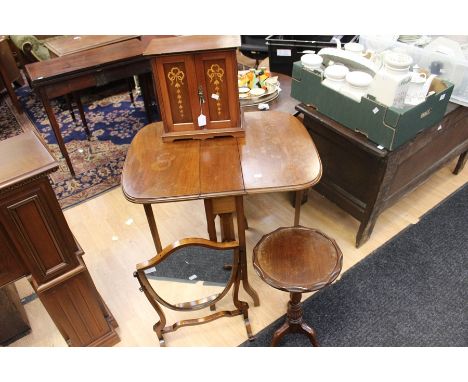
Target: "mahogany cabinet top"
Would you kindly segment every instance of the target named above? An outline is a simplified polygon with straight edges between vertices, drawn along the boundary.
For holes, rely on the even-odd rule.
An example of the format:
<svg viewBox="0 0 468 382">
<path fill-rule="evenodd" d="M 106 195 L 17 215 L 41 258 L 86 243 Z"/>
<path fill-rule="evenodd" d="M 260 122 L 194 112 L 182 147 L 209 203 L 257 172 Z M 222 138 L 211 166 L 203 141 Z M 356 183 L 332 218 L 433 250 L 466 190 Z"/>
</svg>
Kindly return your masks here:
<svg viewBox="0 0 468 382">
<path fill-rule="evenodd" d="M 0 142 L 0 191 L 13 185 L 42 174 L 53 172 L 58 168 L 58 164 L 51 154 L 35 134 L 31 130 Z"/>
<path fill-rule="evenodd" d="M 165 39 L 153 39 L 149 44 L 143 54 L 146 55 L 159 55 L 168 54 L 183 53 L 199 51 L 216 50 L 232 48 L 238 48 L 241 44 L 240 36 L 236 35 L 218 35 L 220 36 L 212 35 L 203 36 L 197 35 L 191 35 L 189 36 L 182 36 L 172 37 Z"/>
<path fill-rule="evenodd" d="M 258 111 L 245 113 L 245 137 L 241 138 L 230 137 L 169 142 L 162 142 L 163 126 L 161 122 L 147 125 L 135 136 L 128 151 L 122 174 L 122 187 L 125 197 L 130 201 L 136 203 L 154 203 L 266 192 L 298 190 L 310 187 L 319 181 L 322 169 L 318 153 L 312 140 L 306 129 L 298 119 L 287 113 L 272 111 L 264 112 Z"/>
</svg>

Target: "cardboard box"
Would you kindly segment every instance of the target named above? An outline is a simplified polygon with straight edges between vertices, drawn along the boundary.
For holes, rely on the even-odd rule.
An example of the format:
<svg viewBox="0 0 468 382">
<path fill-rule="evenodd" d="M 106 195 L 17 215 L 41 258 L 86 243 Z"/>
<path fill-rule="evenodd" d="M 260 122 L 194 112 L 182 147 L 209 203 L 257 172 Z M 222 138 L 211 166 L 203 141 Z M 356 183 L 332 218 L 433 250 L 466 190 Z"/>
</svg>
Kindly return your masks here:
<svg viewBox="0 0 468 382">
<path fill-rule="evenodd" d="M 393 150 L 408 141 L 421 131 L 434 125 L 441 121 L 445 113 L 454 85 L 446 81 L 441 82 L 435 93 L 427 97 L 424 102 L 416 106 L 408 106 L 403 109 L 398 109 L 380 104 L 371 96 L 363 97 L 360 102 L 351 99 L 334 90 L 322 85 L 321 73 L 312 72 L 303 68 L 300 62 L 295 62 L 293 66 L 291 96 L 303 103 L 314 107 L 320 112 L 352 130 L 363 133 L 367 138 L 389 150 Z"/>
</svg>

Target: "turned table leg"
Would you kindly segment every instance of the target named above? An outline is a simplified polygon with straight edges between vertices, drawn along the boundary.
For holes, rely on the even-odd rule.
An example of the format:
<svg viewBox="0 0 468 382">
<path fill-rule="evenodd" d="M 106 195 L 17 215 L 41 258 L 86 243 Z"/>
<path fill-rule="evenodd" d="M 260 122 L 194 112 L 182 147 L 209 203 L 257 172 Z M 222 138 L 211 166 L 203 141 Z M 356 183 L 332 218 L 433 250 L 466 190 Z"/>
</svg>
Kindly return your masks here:
<svg viewBox="0 0 468 382">
<path fill-rule="evenodd" d="M 286 333 L 291 332 L 302 332 L 306 334 L 314 347 L 319 346 L 318 342 L 316 338 L 315 330 L 305 323 L 303 319 L 303 312 L 301 300 L 302 294 L 298 292 L 290 292 L 290 300 L 288 304 L 287 318 L 285 323 L 274 333 L 272 341 L 270 346 L 276 346 L 281 339 Z"/>
</svg>

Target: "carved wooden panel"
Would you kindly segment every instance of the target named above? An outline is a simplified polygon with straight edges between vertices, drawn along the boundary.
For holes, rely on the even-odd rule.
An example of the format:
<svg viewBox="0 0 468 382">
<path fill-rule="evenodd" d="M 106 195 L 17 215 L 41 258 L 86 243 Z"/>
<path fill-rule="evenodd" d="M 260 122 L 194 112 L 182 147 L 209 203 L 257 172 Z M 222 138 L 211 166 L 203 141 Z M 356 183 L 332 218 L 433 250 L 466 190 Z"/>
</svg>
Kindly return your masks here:
<svg viewBox="0 0 468 382">
<path fill-rule="evenodd" d="M 51 188 L 46 182 L 29 185 L 29 189 L 19 192 L 11 192 L 1 201 L 0 208 L 2 225 L 22 260 L 38 283 L 43 283 L 74 267 L 77 263 L 75 256 L 77 249 L 72 236 L 55 199 L 51 206 L 49 200 L 50 196 L 45 187 Z M 58 207 L 56 216 L 52 213 Z"/>
<path fill-rule="evenodd" d="M 100 297 L 90 277 L 86 268 L 85 270 L 69 279 L 64 283 L 58 284 L 44 291 L 38 290 L 38 295 L 56 325 L 70 346 L 89 346 L 112 345 L 118 341 L 118 337 L 108 321 L 106 320 L 103 305 Z"/>
</svg>

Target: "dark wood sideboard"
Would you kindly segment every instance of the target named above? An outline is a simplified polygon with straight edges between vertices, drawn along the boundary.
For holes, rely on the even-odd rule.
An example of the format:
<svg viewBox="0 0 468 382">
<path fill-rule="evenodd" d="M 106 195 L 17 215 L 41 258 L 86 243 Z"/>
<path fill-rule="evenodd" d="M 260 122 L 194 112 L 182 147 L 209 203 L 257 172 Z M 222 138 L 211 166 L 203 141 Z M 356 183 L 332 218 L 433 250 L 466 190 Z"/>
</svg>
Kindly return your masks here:
<svg viewBox="0 0 468 382">
<path fill-rule="evenodd" d="M 455 106 L 451 104 L 442 122 L 420 133 L 405 144 L 392 151 L 381 149 L 363 135 L 351 130 L 323 115 L 311 107 L 301 104 L 295 108 L 304 115 L 304 123 L 315 143 L 323 164 L 323 175 L 321 181 L 313 188 L 345 210 L 361 222 L 356 239 L 357 248 L 368 240 L 380 213 L 418 186 L 432 174 L 457 156 L 461 156 L 453 172 L 457 175 L 463 168 L 467 158 L 468 142 L 468 108 Z"/>
<path fill-rule="evenodd" d="M 117 324 L 97 290 L 82 258 L 83 251 L 75 239 L 67 223 L 51 186 L 48 174 L 57 170 L 59 164 L 31 130 L 23 134 L 0 142 L 0 288 L 23 277 L 28 277 L 36 293 L 69 346 L 110 346 L 120 341 L 115 329 Z"/>
</svg>

